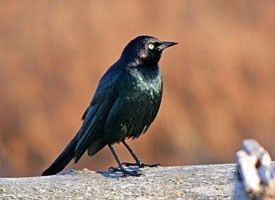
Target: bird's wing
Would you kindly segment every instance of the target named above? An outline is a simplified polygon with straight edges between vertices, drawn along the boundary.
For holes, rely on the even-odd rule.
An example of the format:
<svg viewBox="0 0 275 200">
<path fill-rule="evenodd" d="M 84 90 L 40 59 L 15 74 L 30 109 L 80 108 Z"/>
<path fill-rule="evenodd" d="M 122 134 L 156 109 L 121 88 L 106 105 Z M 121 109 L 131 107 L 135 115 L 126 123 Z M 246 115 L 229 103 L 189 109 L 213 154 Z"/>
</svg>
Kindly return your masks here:
<svg viewBox="0 0 275 200">
<path fill-rule="evenodd" d="M 88 117 L 87 115 L 88 115 L 92 114 L 90 113 L 91 107 L 95 106 L 98 104 L 102 103 L 105 99 L 109 99 L 113 98 L 114 95 L 116 95 L 115 88 L 116 83 L 121 73 L 117 70 L 112 70 L 112 68 L 110 68 L 104 75 L 101 79 L 99 83 L 95 93 L 89 105 L 82 116 L 82 120 L 85 122 Z"/>
<path fill-rule="evenodd" d="M 116 84 L 119 79 L 120 73 L 113 70 L 109 70 L 104 75 L 99 83 L 98 87 L 92 100 L 82 117 L 83 120 L 83 124 L 78 133 L 78 142 L 76 146 L 75 153 L 75 162 L 77 162 L 95 138 L 100 138 L 100 133 L 103 126 L 106 118 L 112 106 L 115 101 L 118 94 L 116 88 Z"/>
</svg>

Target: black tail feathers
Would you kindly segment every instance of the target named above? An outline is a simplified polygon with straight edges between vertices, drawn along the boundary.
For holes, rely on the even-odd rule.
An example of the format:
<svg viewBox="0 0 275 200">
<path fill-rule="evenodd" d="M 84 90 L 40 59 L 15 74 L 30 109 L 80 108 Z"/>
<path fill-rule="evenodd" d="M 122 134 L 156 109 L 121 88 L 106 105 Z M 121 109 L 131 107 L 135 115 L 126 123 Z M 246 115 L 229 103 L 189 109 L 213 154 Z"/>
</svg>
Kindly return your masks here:
<svg viewBox="0 0 275 200">
<path fill-rule="evenodd" d="M 75 150 L 76 146 L 78 141 L 76 137 L 72 139 L 72 140 L 66 147 L 63 151 L 58 157 L 52 164 L 51 166 L 42 173 L 42 176 L 52 175 L 56 174 L 65 168 L 66 165 L 74 158 Z"/>
</svg>

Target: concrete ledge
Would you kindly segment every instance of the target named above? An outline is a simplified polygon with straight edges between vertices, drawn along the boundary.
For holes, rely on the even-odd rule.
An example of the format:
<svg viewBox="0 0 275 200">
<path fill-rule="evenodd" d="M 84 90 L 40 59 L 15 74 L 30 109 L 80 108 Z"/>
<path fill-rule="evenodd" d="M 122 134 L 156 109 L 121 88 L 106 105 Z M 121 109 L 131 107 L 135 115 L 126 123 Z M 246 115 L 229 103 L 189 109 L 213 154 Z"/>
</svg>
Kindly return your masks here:
<svg viewBox="0 0 275 200">
<path fill-rule="evenodd" d="M 120 178 L 119 176 L 103 175 L 89 170 L 75 171 L 69 171 L 61 175 L 42 177 L 10 178 L 0 178 L 0 199 L 89 199 L 178 199 L 240 199 L 238 200 L 246 199 L 243 190 L 242 186 L 237 177 L 235 164 L 224 164 L 220 165 L 206 165 L 196 166 L 174 167 L 166 167 L 148 168 L 142 169 L 144 175 L 139 177 L 132 177 Z"/>
</svg>

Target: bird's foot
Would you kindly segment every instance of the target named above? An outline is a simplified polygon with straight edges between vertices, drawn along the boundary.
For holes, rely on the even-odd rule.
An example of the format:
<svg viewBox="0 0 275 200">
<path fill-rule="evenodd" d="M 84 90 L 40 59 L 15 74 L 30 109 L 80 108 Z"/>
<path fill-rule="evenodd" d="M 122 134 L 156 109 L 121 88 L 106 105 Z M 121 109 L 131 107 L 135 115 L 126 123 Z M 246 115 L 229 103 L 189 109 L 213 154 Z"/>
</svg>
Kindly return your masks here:
<svg viewBox="0 0 275 200">
<path fill-rule="evenodd" d="M 146 164 L 142 163 L 139 165 L 141 168 L 148 167 L 158 167 L 161 165 L 157 163 L 158 164 Z"/>
<path fill-rule="evenodd" d="M 150 167 L 158 167 L 161 165 L 159 164 L 146 164 L 142 162 L 133 163 L 129 163 L 125 162 L 121 164 L 124 165 L 128 167 L 129 166 L 138 166 L 139 168 Z"/>
<path fill-rule="evenodd" d="M 113 167 L 110 167 L 109 170 L 112 170 L 114 172 L 120 172 L 122 173 L 124 177 L 129 176 L 139 176 L 144 175 L 140 172 L 142 171 L 138 169 L 131 170 L 126 168 L 122 166 L 121 166 L 117 168 Z"/>
</svg>

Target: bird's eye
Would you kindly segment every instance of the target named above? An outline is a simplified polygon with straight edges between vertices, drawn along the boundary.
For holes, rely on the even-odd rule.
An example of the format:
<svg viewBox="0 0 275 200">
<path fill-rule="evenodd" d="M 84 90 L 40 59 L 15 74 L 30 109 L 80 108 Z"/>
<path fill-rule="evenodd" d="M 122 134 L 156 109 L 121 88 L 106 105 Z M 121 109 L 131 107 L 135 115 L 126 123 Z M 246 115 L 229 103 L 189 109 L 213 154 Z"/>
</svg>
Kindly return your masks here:
<svg viewBox="0 0 275 200">
<path fill-rule="evenodd" d="M 150 44 L 149 43 L 148 48 L 152 50 L 153 49 L 155 48 L 154 44 Z"/>
</svg>

